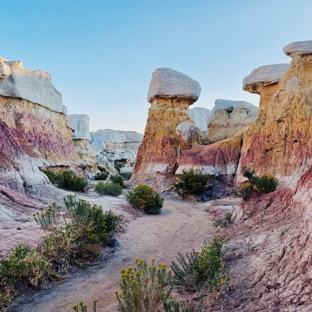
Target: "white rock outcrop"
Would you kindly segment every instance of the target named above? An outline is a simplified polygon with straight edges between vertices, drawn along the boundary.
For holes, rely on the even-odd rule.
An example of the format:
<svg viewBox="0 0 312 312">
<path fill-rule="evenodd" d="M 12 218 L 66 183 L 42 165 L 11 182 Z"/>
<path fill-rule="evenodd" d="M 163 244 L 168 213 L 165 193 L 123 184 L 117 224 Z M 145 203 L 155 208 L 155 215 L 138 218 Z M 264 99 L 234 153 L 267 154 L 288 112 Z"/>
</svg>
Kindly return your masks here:
<svg viewBox="0 0 312 312">
<path fill-rule="evenodd" d="M 201 92 L 201 88 L 198 82 L 194 80 L 188 76 L 182 73 L 169 68 L 158 68 L 152 75 L 147 98 L 150 103 L 154 98 L 163 98 L 188 99 L 192 103 L 198 100 Z"/>
<path fill-rule="evenodd" d="M 69 114 L 71 115 L 67 115 L 67 126 L 74 130 L 74 132 L 72 136 L 73 139 L 81 139 L 90 140 L 91 138 L 89 128 L 89 119 L 88 115 L 84 114 Z"/>
<path fill-rule="evenodd" d="M 243 90 L 255 93 L 260 93 L 259 88 L 274 84 L 280 81 L 282 77 L 290 67 L 290 64 L 275 64 L 273 65 L 268 65 L 259 67 L 253 70 L 250 75 L 244 78 L 243 83 Z"/>
<path fill-rule="evenodd" d="M 47 73 L 41 70 L 33 71 L 28 70 L 23 67 L 22 62 L 16 61 L 8 61 L 3 58 L 0 58 L 0 95 L 8 97 L 14 97 L 24 99 L 43 106 L 57 112 L 63 112 L 62 94 L 58 91 L 56 89 L 51 82 L 51 76 Z"/>
<path fill-rule="evenodd" d="M 184 121 L 177 126 L 176 131 L 177 134 L 181 141 L 182 148 L 186 149 L 190 149 L 191 148 L 193 144 L 198 142 L 198 134 L 196 125 L 188 121 Z"/>
<path fill-rule="evenodd" d="M 283 52 L 287 55 L 289 56 L 294 53 L 298 54 L 299 55 L 312 54 L 312 40 L 308 40 L 310 41 L 304 41 L 294 42 L 287 45 L 283 48 Z"/>
<path fill-rule="evenodd" d="M 194 121 L 195 125 L 202 131 L 205 133 L 207 130 L 207 125 L 208 119 L 211 113 L 211 110 L 205 108 L 199 107 L 194 107 L 196 108 L 189 109 L 189 114 L 190 118 Z"/>
<path fill-rule="evenodd" d="M 247 110 L 248 111 L 257 111 L 258 108 L 250 103 L 243 101 L 235 101 L 231 100 L 217 99 L 214 103 L 215 105 L 213 109 L 212 109 L 207 121 L 208 127 L 210 125 L 214 118 L 215 113 L 218 111 L 225 110 L 230 113 L 231 112 L 236 108 L 242 108 Z"/>
</svg>

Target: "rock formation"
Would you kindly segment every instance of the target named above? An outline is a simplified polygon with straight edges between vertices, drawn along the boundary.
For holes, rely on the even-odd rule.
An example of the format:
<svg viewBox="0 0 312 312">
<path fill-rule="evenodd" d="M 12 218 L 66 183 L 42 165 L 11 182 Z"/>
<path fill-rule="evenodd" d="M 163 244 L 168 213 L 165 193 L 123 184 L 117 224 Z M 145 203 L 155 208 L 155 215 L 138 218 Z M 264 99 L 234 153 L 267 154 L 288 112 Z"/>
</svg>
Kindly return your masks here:
<svg viewBox="0 0 312 312">
<path fill-rule="evenodd" d="M 207 121 L 208 129 L 207 133 L 207 137 L 211 142 L 215 141 L 215 142 L 232 137 L 239 131 L 243 130 L 247 130 L 248 125 L 257 117 L 258 108 L 251 104 L 247 102 L 243 101 L 235 101 L 218 99 L 215 101 L 215 105 L 210 114 Z"/>
<path fill-rule="evenodd" d="M 154 186 L 161 190 L 169 188 L 174 178 L 177 167 L 177 160 L 181 152 L 181 148 L 180 139 L 176 132 L 177 126 L 183 122 L 192 122 L 188 114 L 189 109 L 189 105 L 193 104 L 199 97 L 201 89 L 199 83 L 184 74 L 168 68 L 159 68 L 153 73 L 148 94 L 148 100 L 151 105 L 149 112 L 143 140 L 140 146 L 135 166 L 133 172 L 131 180 L 137 183 L 146 183 Z"/>
<path fill-rule="evenodd" d="M 312 153 L 312 132 L 311 122 L 312 100 L 312 71 L 311 67 L 312 59 L 312 54 L 311 41 L 303 43 L 294 43 L 289 45 L 284 48 L 284 52 L 292 58 L 291 65 L 283 76 L 283 71 L 279 71 L 281 76 L 278 84 L 276 83 L 267 86 L 261 85 L 257 88 L 261 95 L 261 113 L 256 122 L 251 125 L 245 135 L 242 151 L 240 166 L 245 166 L 252 167 L 259 174 L 271 174 L 277 176 L 281 182 L 281 186 L 294 182 L 302 173 L 308 169 L 311 163 Z M 254 89 L 249 82 L 250 77 L 244 81 L 244 88 L 253 90 Z M 257 84 L 256 78 L 253 82 Z M 242 178 L 239 176 L 238 181 Z M 284 72 L 286 67 L 284 64 Z"/>
<path fill-rule="evenodd" d="M 74 130 L 72 137 L 76 150 L 81 159 L 85 162 L 87 167 L 93 167 L 93 170 L 96 170 L 96 159 L 93 151 L 89 143 L 90 138 L 91 138 L 89 130 L 89 119 L 88 115 L 84 114 L 73 114 L 71 115 L 67 115 L 67 123 L 68 127 Z"/>
<path fill-rule="evenodd" d="M 39 171 L 38 167 L 71 167 L 81 171 L 81 160 L 76 152 L 72 139 L 72 131 L 66 124 L 65 108 L 62 102 L 62 96 L 54 87 L 51 82 L 50 74 L 40 71 L 31 71 L 24 69 L 21 62 L 11 62 L 0 57 L 0 125 L 1 133 L 0 144 L 1 164 L 0 185 L 34 198 L 55 197 L 55 192 L 44 174 Z"/>
<path fill-rule="evenodd" d="M 98 164 L 106 168 L 113 173 L 117 172 L 114 167 L 114 165 L 121 165 L 127 167 L 132 167 L 134 164 L 136 159 L 139 146 L 142 141 L 143 135 L 135 131 L 123 131 L 107 129 L 102 130 L 98 130 L 95 132 L 91 132 L 91 146 L 94 151 L 96 155 L 97 161 Z"/>
<path fill-rule="evenodd" d="M 208 109 L 200 107 L 194 107 L 196 108 L 189 109 L 189 115 L 190 117 L 193 121 L 196 126 L 204 133 L 206 133 L 207 129 L 207 124 L 211 111 Z"/>
</svg>

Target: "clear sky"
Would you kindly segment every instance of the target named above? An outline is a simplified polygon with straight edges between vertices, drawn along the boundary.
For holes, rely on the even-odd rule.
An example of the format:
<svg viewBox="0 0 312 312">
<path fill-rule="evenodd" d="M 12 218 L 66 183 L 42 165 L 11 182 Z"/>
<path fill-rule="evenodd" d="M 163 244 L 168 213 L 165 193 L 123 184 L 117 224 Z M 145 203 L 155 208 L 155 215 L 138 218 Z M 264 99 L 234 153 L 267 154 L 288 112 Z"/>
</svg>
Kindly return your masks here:
<svg viewBox="0 0 312 312">
<path fill-rule="evenodd" d="M 146 99 L 152 72 L 158 67 L 167 67 L 183 72 L 199 82 L 202 88 L 200 99 L 192 107 L 205 107 L 211 109 L 216 98 L 248 101 L 258 106 L 259 96 L 242 91 L 242 81 L 254 68 L 264 65 L 279 63 L 289 63 L 291 59 L 282 53 L 282 48 L 291 41 L 312 40 L 312 0 L 136 0 L 0 0 L 1 7 L 0 56 L 13 60 L 23 61 L 24 67 L 33 70 L 39 69 L 49 72 L 52 76 L 52 82 L 63 95 L 63 103 L 67 106 L 69 114 L 87 113 L 90 118 L 90 128 L 93 132 L 98 129 L 133 130 L 144 132 L 149 104 Z"/>
</svg>

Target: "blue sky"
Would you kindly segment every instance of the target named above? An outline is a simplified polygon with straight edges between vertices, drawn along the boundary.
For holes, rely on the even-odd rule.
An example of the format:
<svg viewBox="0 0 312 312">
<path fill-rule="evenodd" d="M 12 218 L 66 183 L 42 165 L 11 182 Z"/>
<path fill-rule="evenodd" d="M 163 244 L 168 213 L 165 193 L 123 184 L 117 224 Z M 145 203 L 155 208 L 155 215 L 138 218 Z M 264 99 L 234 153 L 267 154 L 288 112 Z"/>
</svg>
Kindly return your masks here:
<svg viewBox="0 0 312 312">
<path fill-rule="evenodd" d="M 158 67 L 167 67 L 183 72 L 199 82 L 202 88 L 200 99 L 192 107 L 201 107 L 212 108 L 217 98 L 248 101 L 258 106 L 259 97 L 242 91 L 242 79 L 254 69 L 262 65 L 290 62 L 290 58 L 282 53 L 282 48 L 290 42 L 312 39 L 312 1 L 264 0 L 259 1 L 245 0 L 169 0 L 83 0 L 13 0 L 7 1 L 1 0 L 0 56 L 13 60 L 23 61 L 24 67 L 33 70 L 40 69 L 50 73 L 55 86 L 63 95 L 63 100 L 70 114 L 87 113 L 90 118 L 90 128 L 93 132 L 98 129 L 133 130 L 144 132 L 149 104 L 146 97 L 152 72 Z"/>
</svg>

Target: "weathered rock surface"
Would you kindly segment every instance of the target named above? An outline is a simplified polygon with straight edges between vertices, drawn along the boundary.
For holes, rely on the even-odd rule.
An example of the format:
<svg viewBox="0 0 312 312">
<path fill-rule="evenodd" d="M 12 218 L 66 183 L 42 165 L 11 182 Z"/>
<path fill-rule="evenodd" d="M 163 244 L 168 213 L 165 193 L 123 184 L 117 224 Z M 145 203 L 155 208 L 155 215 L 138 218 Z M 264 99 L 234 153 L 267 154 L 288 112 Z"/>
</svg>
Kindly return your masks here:
<svg viewBox="0 0 312 312">
<path fill-rule="evenodd" d="M 176 129 L 176 133 L 180 139 L 180 143 L 183 149 L 190 149 L 194 144 L 198 144 L 199 143 L 201 139 L 201 135 L 198 130 L 198 129 L 195 125 L 195 124 L 189 121 L 184 121 L 178 125 Z"/>
<path fill-rule="evenodd" d="M 183 99 L 187 100 L 191 104 L 197 101 L 200 95 L 201 88 L 198 82 L 192 79 L 188 76 L 182 73 L 169 68 L 158 68 L 152 75 L 152 77 L 149 88 L 147 99 L 150 103 L 155 99 L 159 98 L 164 99 Z"/>
<path fill-rule="evenodd" d="M 304 41 L 294 42 L 287 45 L 283 48 L 283 52 L 287 55 L 293 57 L 292 54 L 298 55 L 298 56 L 310 54 L 312 53 L 312 40 L 308 40 L 310 41 Z"/>
<path fill-rule="evenodd" d="M 199 97 L 200 87 L 198 83 L 184 74 L 168 69 L 157 69 L 153 74 L 148 94 L 148 98 L 151 105 L 148 115 L 148 119 L 142 143 L 140 146 L 135 166 L 132 175 L 131 181 L 138 183 L 146 183 L 152 185 L 160 190 L 168 189 L 174 179 L 177 166 L 177 160 L 181 152 L 181 143 L 176 131 L 177 126 L 183 122 L 187 121 L 192 122 L 188 114 L 189 106 Z"/>
<path fill-rule="evenodd" d="M 117 172 L 114 166 L 118 164 L 122 165 L 126 167 L 132 167 L 134 164 L 136 159 L 139 146 L 142 141 L 143 135 L 135 131 L 123 131 L 117 130 L 106 129 L 102 130 L 98 130 L 95 132 L 91 132 L 91 146 L 95 153 L 97 161 L 97 164 L 102 166 L 106 168 L 113 173 L 116 174 Z"/>
<path fill-rule="evenodd" d="M 282 76 L 280 82 L 267 87 L 262 87 L 260 108 L 265 107 L 265 113 L 259 115 L 256 122 L 250 126 L 244 137 L 240 166 L 246 166 L 251 167 L 256 170 L 257 174 L 271 174 L 277 176 L 281 182 L 281 186 L 294 182 L 303 172 L 307 170 L 312 162 L 312 129 L 311 125 L 312 115 L 312 52 L 307 55 L 310 42 L 305 43 L 294 43 L 284 49 L 293 58 L 290 66 L 286 73 Z M 242 177 L 239 175 L 238 182 Z M 294 50 L 297 45 L 298 50 Z"/>
<path fill-rule="evenodd" d="M 1 76 L 1 69 L 0 70 L 0 95 L 10 97 L 18 98 L 27 100 L 33 103 L 39 104 L 52 110 L 58 112 L 62 112 L 63 110 L 62 96 L 60 92 L 56 90 L 51 81 L 51 77 L 48 73 L 39 70 L 35 71 L 31 71 L 23 68 L 22 62 L 16 61 L 7 61 L 2 58 L 0 61 L 0 66 L 3 72 Z M 9 66 L 10 70 L 6 67 Z"/>
<path fill-rule="evenodd" d="M 219 99 L 215 101 L 215 105 L 211 112 L 207 122 L 208 126 L 208 130 L 206 134 L 210 141 L 220 141 L 229 138 L 233 136 L 240 131 L 247 130 L 248 125 L 257 118 L 258 108 L 251 104 L 247 102 L 243 101 L 239 101 L 223 100 Z"/>
<path fill-rule="evenodd" d="M 90 140 L 91 138 L 89 128 L 89 119 L 88 115 L 84 114 L 70 114 L 72 115 L 67 115 L 67 123 L 68 127 L 74 130 L 74 133 L 72 134 L 72 138 L 75 139 Z"/>
<path fill-rule="evenodd" d="M 189 109 L 189 115 L 190 117 L 198 128 L 203 132 L 205 133 L 207 130 L 207 123 L 211 112 L 209 109 L 198 107 L 194 107 L 196 108 Z"/>
</svg>

